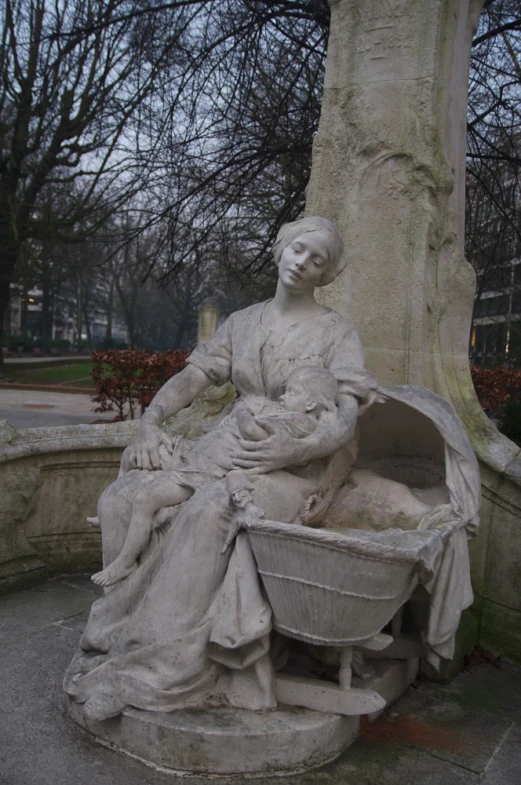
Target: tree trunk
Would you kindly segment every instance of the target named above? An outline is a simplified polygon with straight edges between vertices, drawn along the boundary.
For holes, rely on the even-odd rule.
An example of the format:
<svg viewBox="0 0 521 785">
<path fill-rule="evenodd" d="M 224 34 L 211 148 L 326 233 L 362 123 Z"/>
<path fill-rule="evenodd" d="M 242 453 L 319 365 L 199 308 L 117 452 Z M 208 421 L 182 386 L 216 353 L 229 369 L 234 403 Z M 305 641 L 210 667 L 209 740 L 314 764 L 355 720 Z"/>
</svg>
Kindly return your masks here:
<svg viewBox="0 0 521 785">
<path fill-rule="evenodd" d="M 107 304 L 106 314 L 107 318 L 107 322 L 105 335 L 105 339 L 108 343 L 112 337 L 113 317 L 114 295 L 114 277 L 112 276 L 110 280 L 109 290 Z"/>
<path fill-rule="evenodd" d="M 9 316 L 10 290 L 9 282 L 4 282 L 0 277 L 0 370 L 4 365 L 3 349 L 4 345 L 4 337 L 7 331 L 6 328 L 6 322 Z"/>
<path fill-rule="evenodd" d="M 129 334 L 130 348 L 136 348 L 136 328 L 135 315 L 133 305 L 131 302 L 131 309 L 129 312 L 127 320 L 127 325 Z"/>
<path fill-rule="evenodd" d="M 91 321 L 88 307 L 88 303 L 84 298 L 83 312 L 87 335 L 87 342 L 90 349 L 92 342 L 91 325 Z"/>
<path fill-rule="evenodd" d="M 16 240 L 16 234 L 12 224 L 10 211 L 8 206 L 5 203 L 0 206 L 0 251 L 1 255 L 0 274 L 0 367 L 3 363 L 4 320 L 7 311 L 10 298 L 10 284 L 14 276 L 14 272 L 18 257 L 18 244 Z"/>
<path fill-rule="evenodd" d="M 28 306 L 29 288 L 27 279 L 24 275 L 21 300 L 20 307 L 20 331 L 23 336 L 27 336 L 28 332 Z"/>
<path fill-rule="evenodd" d="M 80 281 L 78 279 L 77 283 L 76 310 L 76 318 L 77 340 L 77 348 L 80 352 L 82 345 L 82 336 L 83 316 L 82 293 Z"/>
<path fill-rule="evenodd" d="M 7 310 L 8 305 L 9 301 L 9 287 L 7 287 L 7 298 L 2 290 L 5 287 L 1 287 L 0 290 L 0 369 L 4 364 L 3 352 L 4 338 L 4 315 Z"/>
<path fill-rule="evenodd" d="M 185 334 L 186 330 L 186 323 L 184 318 L 177 327 L 175 339 L 172 348 L 176 350 L 181 348 L 181 344 Z"/>
<path fill-rule="evenodd" d="M 126 294 L 122 286 L 116 281 L 116 285 L 129 337 L 130 348 L 135 348 L 136 338 L 136 292 L 132 290 L 127 298 Z"/>
<path fill-rule="evenodd" d="M 42 287 L 42 312 L 41 329 L 42 351 L 46 352 L 50 350 L 50 345 L 52 337 L 52 297 L 50 276 L 48 267 L 45 267 L 43 272 L 41 281 Z"/>
</svg>

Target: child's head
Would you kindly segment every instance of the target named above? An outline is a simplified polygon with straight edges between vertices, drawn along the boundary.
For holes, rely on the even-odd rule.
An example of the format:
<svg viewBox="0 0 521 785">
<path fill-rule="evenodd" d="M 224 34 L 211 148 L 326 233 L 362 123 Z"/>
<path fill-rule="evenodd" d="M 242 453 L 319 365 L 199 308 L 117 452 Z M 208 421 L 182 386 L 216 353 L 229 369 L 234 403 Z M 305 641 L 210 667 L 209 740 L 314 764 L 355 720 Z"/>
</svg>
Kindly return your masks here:
<svg viewBox="0 0 521 785">
<path fill-rule="evenodd" d="M 226 477 L 226 487 L 232 501 L 237 507 L 243 507 L 252 502 L 252 496 L 253 486 L 246 476 L 239 470 L 232 470 Z"/>
<path fill-rule="evenodd" d="M 306 365 L 296 368 L 290 375 L 287 381 L 285 393 L 281 396 L 280 401 L 284 408 L 291 411 L 306 413 L 313 411 L 320 411 L 324 409 L 332 411 L 338 403 L 338 397 L 339 393 L 338 384 L 334 376 L 324 368 Z"/>
</svg>

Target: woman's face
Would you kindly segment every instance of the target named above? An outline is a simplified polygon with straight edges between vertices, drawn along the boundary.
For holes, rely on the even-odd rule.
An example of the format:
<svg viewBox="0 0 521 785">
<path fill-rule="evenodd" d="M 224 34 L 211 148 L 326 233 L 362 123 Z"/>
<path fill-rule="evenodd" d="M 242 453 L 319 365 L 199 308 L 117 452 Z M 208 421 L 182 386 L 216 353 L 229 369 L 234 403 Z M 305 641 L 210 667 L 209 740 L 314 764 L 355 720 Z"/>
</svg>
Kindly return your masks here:
<svg viewBox="0 0 521 785">
<path fill-rule="evenodd" d="M 327 243 L 324 234 L 319 231 L 311 231 L 301 235 L 291 242 L 282 252 L 279 264 L 279 279 L 287 289 L 297 292 L 306 292 L 313 289 L 319 283 L 328 263 Z"/>
</svg>

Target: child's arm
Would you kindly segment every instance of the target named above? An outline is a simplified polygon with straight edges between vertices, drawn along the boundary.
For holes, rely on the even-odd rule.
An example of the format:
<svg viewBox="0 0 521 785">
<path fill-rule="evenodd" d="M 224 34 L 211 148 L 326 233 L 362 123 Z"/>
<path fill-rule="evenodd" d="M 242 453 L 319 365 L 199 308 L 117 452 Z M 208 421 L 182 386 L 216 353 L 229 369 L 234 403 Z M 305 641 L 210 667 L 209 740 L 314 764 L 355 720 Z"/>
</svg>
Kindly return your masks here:
<svg viewBox="0 0 521 785">
<path fill-rule="evenodd" d="M 310 435 L 317 428 L 317 422 L 313 417 L 308 414 L 287 411 L 284 414 L 276 416 L 258 416 L 255 418 L 258 426 L 264 428 L 269 436 L 279 428 L 284 428 L 289 434 L 295 438 L 303 438 Z"/>
</svg>

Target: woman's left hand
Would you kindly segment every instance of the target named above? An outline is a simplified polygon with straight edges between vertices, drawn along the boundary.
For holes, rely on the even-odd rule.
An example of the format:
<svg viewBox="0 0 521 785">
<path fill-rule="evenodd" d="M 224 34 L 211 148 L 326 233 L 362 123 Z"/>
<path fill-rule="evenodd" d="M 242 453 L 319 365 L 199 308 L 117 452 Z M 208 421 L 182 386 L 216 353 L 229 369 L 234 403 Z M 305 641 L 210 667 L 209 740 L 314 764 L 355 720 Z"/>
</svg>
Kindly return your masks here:
<svg viewBox="0 0 521 785">
<path fill-rule="evenodd" d="M 243 449 L 232 459 L 235 467 L 243 469 L 247 473 L 260 474 L 282 469 L 306 460 L 302 454 L 302 444 L 298 444 L 303 440 L 298 440 L 286 433 L 279 431 L 273 431 L 269 426 L 269 420 L 262 420 L 262 427 L 271 432 L 267 439 L 260 441 L 252 441 L 241 439 L 240 444 Z"/>
</svg>

